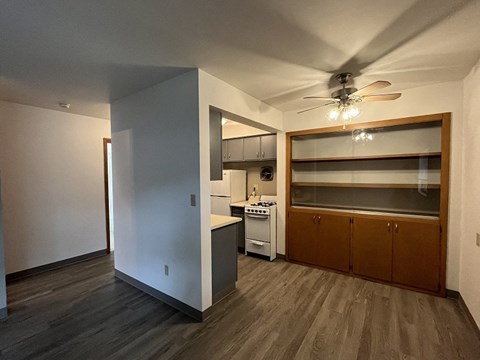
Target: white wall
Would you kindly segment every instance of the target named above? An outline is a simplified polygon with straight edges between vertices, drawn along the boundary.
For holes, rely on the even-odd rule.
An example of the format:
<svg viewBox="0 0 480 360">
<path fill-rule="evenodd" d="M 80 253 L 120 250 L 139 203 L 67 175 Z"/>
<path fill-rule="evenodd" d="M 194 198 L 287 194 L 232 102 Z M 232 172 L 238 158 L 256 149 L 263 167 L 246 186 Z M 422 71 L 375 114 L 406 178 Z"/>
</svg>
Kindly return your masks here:
<svg viewBox="0 0 480 360">
<path fill-rule="evenodd" d="M 459 290 L 460 246 L 461 229 L 460 222 L 462 210 L 461 203 L 461 178 L 463 157 L 462 153 L 463 105 L 463 82 L 450 82 L 440 84 L 410 89 L 402 91 L 402 97 L 395 101 L 368 103 L 362 104 L 362 114 L 355 122 L 357 123 L 396 118 L 446 112 L 452 112 L 451 151 L 449 217 L 448 242 L 447 277 L 447 289 Z M 304 113 L 288 112 L 284 114 L 284 131 L 292 131 L 333 126 L 338 125 L 331 122 L 327 119 L 327 108 Z M 277 164 L 279 170 L 281 165 Z"/>
<path fill-rule="evenodd" d="M 199 69 L 199 87 L 200 159 L 201 199 L 200 204 L 201 208 L 202 276 L 202 286 L 203 310 L 211 306 L 211 254 L 210 219 L 210 162 L 209 151 L 210 147 L 209 140 L 209 107 L 212 106 L 227 114 L 227 118 L 270 131 L 282 130 L 283 122 L 283 116 L 281 112 Z M 279 216 L 277 220 L 277 239 L 283 237 L 285 225 L 283 216 Z M 284 200 L 278 204 L 279 214 L 284 214 Z M 277 170 L 278 180 L 285 175 Z M 280 153 L 277 146 L 277 156 L 285 156 L 284 153 Z M 285 243 L 284 238 L 280 241 Z"/>
<path fill-rule="evenodd" d="M 476 234 L 480 232 L 480 124 L 479 120 L 480 106 L 480 61 L 464 81 L 464 115 L 463 152 L 465 161 L 463 169 L 462 219 L 461 223 L 462 229 L 461 243 L 460 292 L 477 323 L 480 327 L 480 247 L 476 247 Z"/>
<path fill-rule="evenodd" d="M 228 122 L 222 126 L 222 139 L 226 139 L 242 137 L 259 135 L 268 134 L 268 131 L 263 130 L 239 123 L 235 122 Z"/>
<path fill-rule="evenodd" d="M 6 282 L 5 279 L 5 266 L 4 245 L 4 238 L 3 234 L 4 230 L 3 221 L 3 215 L 1 193 L 0 195 L 0 318 L 2 318 L 2 310 L 6 308 L 7 306 Z M 0 191 L 1 189 L 1 172 L 0 174 Z"/>
<path fill-rule="evenodd" d="M 6 267 L 7 274 L 100 250 L 106 248 L 103 160 L 103 137 L 110 137 L 110 121 L 29 106 L 0 101 L 0 166 L 2 189 Z"/>
<path fill-rule="evenodd" d="M 202 305 L 200 222 L 200 182 L 198 106 L 198 71 L 194 70 L 114 102 L 111 106 L 115 245 L 115 268 L 124 273 L 198 310 L 203 310 Z M 197 197 L 197 207 L 192 207 L 190 203 L 190 193 Z M 164 275 L 164 264 L 169 266 L 169 276 Z M 207 228 L 210 232 L 210 221 Z"/>
</svg>

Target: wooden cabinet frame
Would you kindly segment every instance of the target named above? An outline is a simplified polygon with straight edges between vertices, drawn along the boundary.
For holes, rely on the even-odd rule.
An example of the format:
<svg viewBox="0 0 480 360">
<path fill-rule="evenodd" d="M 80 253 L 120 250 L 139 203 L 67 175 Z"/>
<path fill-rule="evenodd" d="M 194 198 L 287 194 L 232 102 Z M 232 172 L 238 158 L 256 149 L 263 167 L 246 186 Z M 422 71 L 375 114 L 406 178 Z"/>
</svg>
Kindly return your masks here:
<svg viewBox="0 0 480 360">
<path fill-rule="evenodd" d="M 362 217 L 370 217 L 378 219 L 385 219 L 403 221 L 423 222 L 427 223 L 436 222 L 440 225 L 440 257 L 439 278 L 440 280 L 438 292 L 424 291 L 442 296 L 446 296 L 446 273 L 447 251 L 448 217 L 449 181 L 450 155 L 450 141 L 451 113 L 439 113 L 428 115 L 418 116 L 394 119 L 347 125 L 345 127 L 339 126 L 308 130 L 291 132 L 286 133 L 286 174 L 287 178 L 286 189 L 286 211 L 288 216 L 291 211 L 299 210 L 313 213 L 318 212 L 336 214 L 349 215 L 353 217 L 360 212 Z M 396 215 L 391 213 L 385 214 L 380 213 L 376 214 L 354 211 L 329 209 L 327 208 L 313 208 L 292 206 L 291 192 L 292 182 L 292 138 L 296 136 L 332 133 L 339 133 L 343 132 L 350 133 L 354 130 L 361 129 L 366 129 L 432 122 L 441 121 L 441 153 L 440 176 L 441 187 L 440 188 L 440 206 L 438 219 L 424 218 L 418 216 Z M 286 242 L 286 256 L 287 260 L 292 261 L 289 257 L 289 240 L 287 235 Z M 288 220 L 287 225 L 286 234 L 288 234 Z M 407 286 L 399 285 L 397 286 L 410 288 Z M 424 290 L 414 289 L 420 291 Z"/>
</svg>

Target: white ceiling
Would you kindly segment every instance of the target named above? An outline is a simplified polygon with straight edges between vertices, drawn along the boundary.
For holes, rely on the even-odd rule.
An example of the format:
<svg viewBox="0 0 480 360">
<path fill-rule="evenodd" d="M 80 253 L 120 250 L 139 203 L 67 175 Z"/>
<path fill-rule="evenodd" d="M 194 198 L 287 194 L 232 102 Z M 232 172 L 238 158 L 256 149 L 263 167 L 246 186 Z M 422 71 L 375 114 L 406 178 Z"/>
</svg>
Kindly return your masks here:
<svg viewBox="0 0 480 360">
<path fill-rule="evenodd" d="M 2 0 L 0 4 L 0 99 L 60 110 L 58 102 L 72 103 L 70 112 L 109 119 L 109 102 L 197 67 L 284 111 L 308 107 L 301 96 L 315 94 L 328 96 L 335 86 L 332 75 L 340 71 L 354 72 L 356 88 L 377 80 L 389 80 L 394 84 L 387 92 L 464 78 L 480 57 L 480 0 L 299 0 L 295 1 L 267 0 L 162 0 L 125 1 L 105 0 L 64 0 L 52 1 Z"/>
</svg>

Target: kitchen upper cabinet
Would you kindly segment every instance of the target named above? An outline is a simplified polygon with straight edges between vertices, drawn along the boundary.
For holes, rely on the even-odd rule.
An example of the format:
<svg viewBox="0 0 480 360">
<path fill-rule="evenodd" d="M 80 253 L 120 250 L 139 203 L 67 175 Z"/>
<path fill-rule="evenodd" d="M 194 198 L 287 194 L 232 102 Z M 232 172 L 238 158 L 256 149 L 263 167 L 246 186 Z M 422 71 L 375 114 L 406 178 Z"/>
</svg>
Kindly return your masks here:
<svg viewBox="0 0 480 360">
<path fill-rule="evenodd" d="M 244 150 L 243 157 L 245 161 L 252 161 L 261 160 L 261 137 L 256 136 L 254 137 L 250 137 L 244 138 Z"/>
<path fill-rule="evenodd" d="M 270 135 L 265 135 L 260 137 L 261 141 L 261 147 L 260 151 L 261 159 L 264 160 L 272 159 L 276 159 L 276 153 L 277 147 L 276 149 L 277 141 L 276 136 L 277 135 L 274 134 Z"/>
<path fill-rule="evenodd" d="M 322 213 L 302 212 L 289 212 L 288 223 L 288 238 L 295 241 L 288 241 L 288 256 L 289 260 L 325 267 L 337 270 L 345 271 L 349 271 L 350 255 L 350 217 L 346 216 L 328 215 Z"/>
<path fill-rule="evenodd" d="M 244 160 L 248 161 L 267 160 L 276 159 L 276 134 L 268 135 L 250 137 L 244 138 Z"/>
<path fill-rule="evenodd" d="M 396 221 L 394 225 L 393 248 L 393 263 L 392 280 L 396 283 L 432 291 L 439 291 L 440 281 L 440 275 L 439 271 L 440 265 L 440 225 L 437 223 L 425 223 L 409 221 Z"/>
<path fill-rule="evenodd" d="M 224 155 L 224 162 L 234 162 L 243 161 L 244 138 L 237 138 L 233 139 L 223 140 L 223 144 L 222 148 L 225 150 Z"/>
<path fill-rule="evenodd" d="M 389 220 L 368 218 L 355 217 L 353 221 L 352 242 L 352 252 L 353 272 L 359 275 L 381 280 L 391 281 L 392 265 L 392 234 L 393 222 Z"/>
</svg>

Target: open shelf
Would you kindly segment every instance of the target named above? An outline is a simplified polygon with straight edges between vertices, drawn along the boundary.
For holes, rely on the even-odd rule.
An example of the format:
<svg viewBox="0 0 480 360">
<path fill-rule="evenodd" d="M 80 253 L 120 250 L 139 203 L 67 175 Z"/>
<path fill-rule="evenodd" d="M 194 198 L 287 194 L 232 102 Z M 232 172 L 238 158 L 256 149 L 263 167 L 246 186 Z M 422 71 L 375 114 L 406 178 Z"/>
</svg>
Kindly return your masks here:
<svg viewBox="0 0 480 360">
<path fill-rule="evenodd" d="M 292 159 L 292 163 L 317 162 L 340 161 L 359 160 L 367 160 L 390 159 L 415 158 L 428 157 L 440 157 L 442 153 L 438 152 L 431 152 L 427 153 L 419 153 L 397 154 L 375 155 L 361 156 L 339 157 L 312 158 L 304 158 Z"/>
<path fill-rule="evenodd" d="M 411 189 L 415 189 L 419 187 L 419 184 L 403 184 L 381 183 L 333 183 L 311 182 L 292 182 L 292 186 L 303 187 L 323 187 L 346 188 L 388 188 Z M 423 188 L 430 189 L 439 189 L 441 184 L 426 184 Z"/>
</svg>

